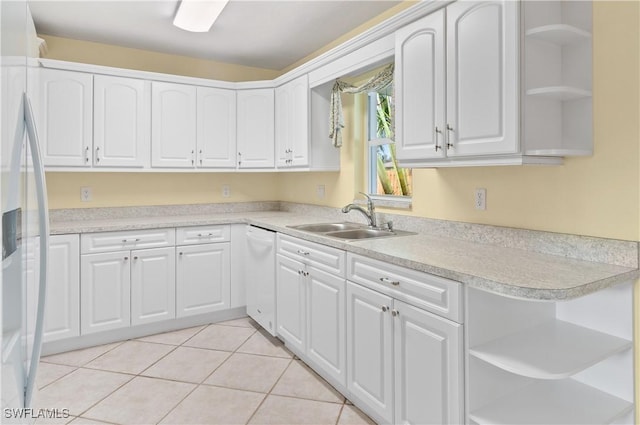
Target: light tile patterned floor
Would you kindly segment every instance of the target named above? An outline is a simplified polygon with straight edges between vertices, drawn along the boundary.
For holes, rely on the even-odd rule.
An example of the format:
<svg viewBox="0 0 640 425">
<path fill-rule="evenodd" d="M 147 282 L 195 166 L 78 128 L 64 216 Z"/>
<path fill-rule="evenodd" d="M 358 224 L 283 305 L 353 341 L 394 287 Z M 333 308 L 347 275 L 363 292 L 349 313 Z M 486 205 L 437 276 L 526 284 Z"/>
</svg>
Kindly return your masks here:
<svg viewBox="0 0 640 425">
<path fill-rule="evenodd" d="M 281 342 L 261 330 L 249 317 L 216 324 L 197 327 L 45 357 L 41 361 L 38 378 L 39 393 L 38 408 L 69 409 L 70 418 L 51 421 L 36 421 L 38 425 L 46 423 L 97 424 L 290 424 L 369 424 L 374 423 L 301 361 L 294 358 Z"/>
</svg>

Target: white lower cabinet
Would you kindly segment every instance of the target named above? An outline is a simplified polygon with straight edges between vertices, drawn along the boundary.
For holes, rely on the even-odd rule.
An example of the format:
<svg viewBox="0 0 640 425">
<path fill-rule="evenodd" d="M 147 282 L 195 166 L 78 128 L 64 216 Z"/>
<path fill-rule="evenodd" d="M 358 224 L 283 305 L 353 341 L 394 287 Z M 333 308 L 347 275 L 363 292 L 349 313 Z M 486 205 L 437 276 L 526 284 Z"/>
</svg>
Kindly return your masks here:
<svg viewBox="0 0 640 425">
<path fill-rule="evenodd" d="M 277 317 L 276 321 L 279 336 L 285 340 L 288 344 L 300 352 L 304 352 L 306 347 L 306 287 L 302 273 L 305 265 L 300 262 L 281 255 L 277 255 L 276 275 L 277 273 L 276 293 Z"/>
<path fill-rule="evenodd" d="M 461 325 L 354 283 L 347 281 L 347 367 L 348 373 L 347 388 L 356 399 L 370 409 L 370 413 L 378 419 L 390 423 L 415 424 L 437 424 L 460 423 L 462 419 L 463 359 Z"/>
<path fill-rule="evenodd" d="M 175 279 L 175 247 L 170 247 L 132 251 L 131 272 L 131 325 L 137 325 L 175 318 L 176 314 L 175 294 L 176 290 Z"/>
<path fill-rule="evenodd" d="M 229 242 L 221 243 L 181 246 L 177 247 L 176 272 L 176 317 L 182 317 L 228 309 L 230 304 L 230 249 Z"/>
<path fill-rule="evenodd" d="M 365 405 L 386 423 L 391 423 L 393 418 L 393 321 L 389 311 L 392 305 L 392 298 L 347 281 L 347 367 L 348 373 L 347 388 L 360 402 Z"/>
<path fill-rule="evenodd" d="M 278 335 L 311 366 L 334 385 L 346 386 L 346 357 L 345 262 L 345 252 L 337 249 L 278 234 L 278 253 L 276 263 L 276 287 L 277 323 Z"/>
<path fill-rule="evenodd" d="M 130 269 L 130 250 L 84 255 L 81 259 L 81 274 L 82 278 L 81 297 L 81 333 L 84 335 L 96 332 L 126 327 L 130 325 L 130 286 L 131 282 Z"/>
<path fill-rule="evenodd" d="M 79 336 L 80 332 L 80 281 L 79 250 L 79 238 L 77 234 L 50 236 L 48 269 L 48 277 L 44 326 L 43 341 L 46 342 Z"/>
</svg>

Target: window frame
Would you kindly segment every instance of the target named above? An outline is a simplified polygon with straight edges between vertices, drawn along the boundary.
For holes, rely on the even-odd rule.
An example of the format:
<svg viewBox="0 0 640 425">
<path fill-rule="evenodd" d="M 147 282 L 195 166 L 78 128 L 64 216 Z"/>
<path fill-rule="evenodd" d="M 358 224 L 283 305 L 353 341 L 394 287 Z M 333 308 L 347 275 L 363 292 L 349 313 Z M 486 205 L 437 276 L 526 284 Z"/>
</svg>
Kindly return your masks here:
<svg viewBox="0 0 640 425">
<path fill-rule="evenodd" d="M 366 181 L 367 187 L 365 192 L 372 198 L 377 206 L 405 209 L 411 208 L 412 202 L 412 196 L 395 195 L 377 194 L 377 154 L 376 150 L 379 145 L 396 143 L 388 138 L 377 138 L 377 115 L 373 112 L 377 110 L 377 104 L 376 91 L 366 92 L 367 100 L 366 117 L 367 121 L 366 164 Z"/>
</svg>

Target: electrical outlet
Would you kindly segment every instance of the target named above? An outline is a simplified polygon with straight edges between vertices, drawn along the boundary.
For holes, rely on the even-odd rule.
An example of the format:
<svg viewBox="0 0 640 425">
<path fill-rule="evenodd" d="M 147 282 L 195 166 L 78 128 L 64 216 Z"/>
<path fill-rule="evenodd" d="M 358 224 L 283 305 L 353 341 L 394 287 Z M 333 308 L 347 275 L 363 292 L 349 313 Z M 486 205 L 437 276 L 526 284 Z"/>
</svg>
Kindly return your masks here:
<svg viewBox="0 0 640 425">
<path fill-rule="evenodd" d="M 87 202 L 92 201 L 92 188 L 90 187 L 81 187 L 81 201 L 83 202 Z"/>
<path fill-rule="evenodd" d="M 478 210 L 486 210 L 486 189 L 484 188 L 476 188 L 475 193 L 475 209 Z"/>
<path fill-rule="evenodd" d="M 324 199 L 325 197 L 326 190 L 325 189 L 325 185 L 323 184 L 321 184 L 317 186 L 317 192 L 316 192 L 318 200 L 319 199 Z"/>
<path fill-rule="evenodd" d="M 225 198 L 229 198 L 231 195 L 230 185 L 226 184 L 222 185 L 222 196 Z"/>
</svg>

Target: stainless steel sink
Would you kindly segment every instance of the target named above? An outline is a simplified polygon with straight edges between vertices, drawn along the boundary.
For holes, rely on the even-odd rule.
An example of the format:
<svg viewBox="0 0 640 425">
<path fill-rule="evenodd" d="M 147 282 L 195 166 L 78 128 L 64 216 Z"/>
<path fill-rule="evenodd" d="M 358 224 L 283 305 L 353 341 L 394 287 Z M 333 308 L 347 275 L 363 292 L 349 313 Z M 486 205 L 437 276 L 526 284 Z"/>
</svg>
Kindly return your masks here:
<svg viewBox="0 0 640 425">
<path fill-rule="evenodd" d="M 345 222 L 341 223 L 319 223 L 298 225 L 286 226 L 295 229 L 318 234 L 347 241 L 361 240 L 364 239 L 389 237 L 396 236 L 413 235 L 417 233 L 407 231 L 370 228 L 363 224 Z"/>
<path fill-rule="evenodd" d="M 373 238 L 379 238 L 397 236 L 413 235 L 417 233 L 397 230 L 392 231 L 383 229 L 363 228 L 356 229 L 340 231 L 326 232 L 325 236 L 348 240 L 357 240 Z"/>
<path fill-rule="evenodd" d="M 287 227 L 293 228 L 299 230 L 311 232 L 316 233 L 325 233 L 329 232 L 349 230 L 354 229 L 362 229 L 366 226 L 360 224 L 344 222 L 345 223 L 327 223 L 309 224 L 289 226 Z"/>
</svg>

